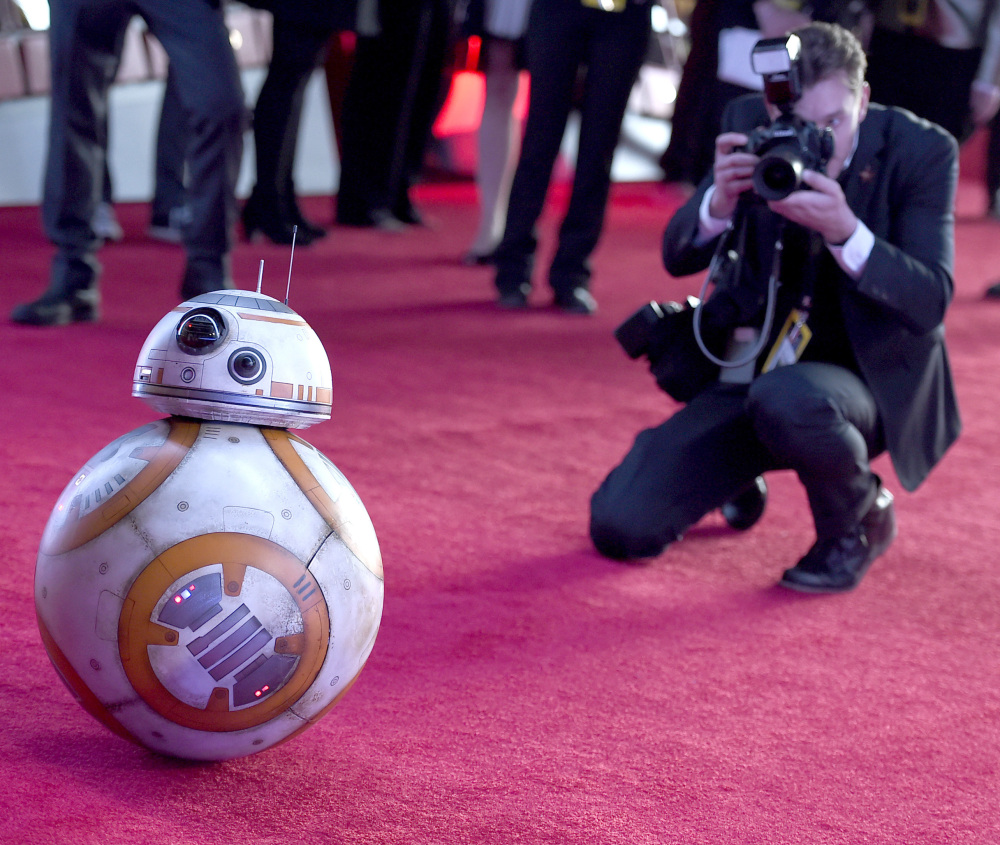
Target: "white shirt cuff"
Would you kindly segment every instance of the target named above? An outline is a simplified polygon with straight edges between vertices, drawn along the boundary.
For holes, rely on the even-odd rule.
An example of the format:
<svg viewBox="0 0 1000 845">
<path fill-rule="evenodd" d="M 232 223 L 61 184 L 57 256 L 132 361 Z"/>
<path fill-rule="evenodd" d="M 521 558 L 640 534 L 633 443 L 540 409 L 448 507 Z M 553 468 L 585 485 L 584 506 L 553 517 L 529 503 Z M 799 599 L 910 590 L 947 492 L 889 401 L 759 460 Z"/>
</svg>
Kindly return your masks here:
<svg viewBox="0 0 1000 845">
<path fill-rule="evenodd" d="M 872 232 L 863 222 L 859 220 L 856 229 L 843 245 L 838 246 L 827 244 L 828 249 L 840 267 L 850 276 L 856 280 L 862 275 L 875 243 L 875 238 Z"/>
<path fill-rule="evenodd" d="M 721 219 L 710 216 L 709 205 L 715 191 L 715 186 L 713 185 L 707 189 L 699 208 L 699 224 L 696 244 L 700 246 L 712 240 L 726 230 L 730 222 L 729 218 Z"/>
</svg>

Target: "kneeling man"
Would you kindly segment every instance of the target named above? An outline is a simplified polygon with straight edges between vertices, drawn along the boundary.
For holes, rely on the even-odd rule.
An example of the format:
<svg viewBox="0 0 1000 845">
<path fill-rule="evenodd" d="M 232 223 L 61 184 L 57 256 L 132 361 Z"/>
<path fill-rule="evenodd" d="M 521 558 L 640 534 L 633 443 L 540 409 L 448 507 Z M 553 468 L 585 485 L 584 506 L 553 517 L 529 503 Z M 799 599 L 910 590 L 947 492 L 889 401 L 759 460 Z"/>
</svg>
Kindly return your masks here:
<svg viewBox="0 0 1000 845">
<path fill-rule="evenodd" d="M 957 142 L 943 130 L 906 112 L 870 103 L 863 48 L 852 34 L 836 25 L 812 24 L 786 39 L 791 69 L 769 78 L 765 63 L 765 95 L 743 97 L 729 105 L 716 143 L 714 171 L 669 222 L 663 241 L 664 264 L 673 276 L 704 271 L 717 253 L 732 265 L 705 304 L 706 316 L 719 297 L 726 297 L 729 329 L 759 337 L 759 355 L 738 378 L 728 369 L 663 424 L 640 433 L 631 450 L 591 497 L 591 537 L 600 552 L 617 560 L 656 556 L 711 510 L 734 502 L 758 516 L 766 493 L 762 473 L 792 468 L 804 486 L 814 519 L 817 541 L 797 564 L 784 572 L 780 584 L 801 591 L 828 593 L 852 590 L 896 535 L 892 496 L 871 469 L 870 460 L 887 449 L 902 486 L 915 490 L 959 434 L 960 424 L 944 340 L 943 318 L 953 295 L 954 198 L 957 176 Z M 825 165 L 802 171 L 800 184 L 780 199 L 767 187 L 774 174 L 757 166 L 769 153 L 755 141 L 780 120 L 823 142 Z"/>
</svg>

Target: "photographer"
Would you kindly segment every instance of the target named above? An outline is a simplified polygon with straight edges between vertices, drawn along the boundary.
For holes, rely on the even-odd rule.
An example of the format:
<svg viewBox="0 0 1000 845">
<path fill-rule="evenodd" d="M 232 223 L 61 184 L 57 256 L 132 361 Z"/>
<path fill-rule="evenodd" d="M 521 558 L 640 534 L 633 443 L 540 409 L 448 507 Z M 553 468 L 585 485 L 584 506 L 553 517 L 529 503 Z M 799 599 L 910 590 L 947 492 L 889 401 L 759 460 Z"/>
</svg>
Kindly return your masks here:
<svg viewBox="0 0 1000 845">
<path fill-rule="evenodd" d="M 713 261 L 714 292 L 702 308 L 704 334 L 723 325 L 735 337 L 759 334 L 758 355 L 744 370 L 726 369 L 666 422 L 639 434 L 632 449 L 595 492 L 591 504 L 591 537 L 602 554 L 623 560 L 657 555 L 709 511 L 736 500 L 746 528 L 761 514 L 767 489 L 759 477 L 769 470 L 794 469 L 806 490 L 818 539 L 801 560 L 782 575 L 781 585 L 806 592 L 832 593 L 854 589 L 874 559 L 887 549 L 896 533 L 892 496 L 869 466 L 870 459 L 888 449 L 901 484 L 915 490 L 957 436 L 960 426 L 944 341 L 943 317 L 953 294 L 953 204 L 957 175 L 956 142 L 940 129 L 905 112 L 870 104 L 863 49 L 854 36 L 836 25 L 812 24 L 788 38 L 789 73 L 764 74 L 767 100 L 757 95 L 739 99 L 728 107 L 716 145 L 714 172 L 670 221 L 662 241 L 665 266 L 675 276 L 703 271 Z M 802 181 L 782 199 L 763 199 L 768 167 L 757 165 L 772 156 L 750 142 L 770 122 L 793 124 L 797 140 L 826 166 L 793 174 Z"/>
</svg>

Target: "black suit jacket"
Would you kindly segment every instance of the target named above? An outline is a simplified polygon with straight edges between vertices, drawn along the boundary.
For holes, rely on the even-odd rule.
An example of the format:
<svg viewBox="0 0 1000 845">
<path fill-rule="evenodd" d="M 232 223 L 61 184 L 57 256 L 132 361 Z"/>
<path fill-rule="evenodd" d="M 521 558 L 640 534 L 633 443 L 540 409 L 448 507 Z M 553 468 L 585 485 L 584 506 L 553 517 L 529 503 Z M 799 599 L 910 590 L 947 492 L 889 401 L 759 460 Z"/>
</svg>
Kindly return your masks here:
<svg viewBox="0 0 1000 845">
<path fill-rule="evenodd" d="M 860 129 L 858 146 L 846 172 L 839 179 L 850 207 L 875 235 L 875 245 L 860 279 L 854 281 L 831 260 L 821 263 L 816 285 L 836 285 L 849 342 L 863 377 L 875 399 L 884 425 L 888 450 L 901 483 L 908 490 L 916 489 L 959 434 L 961 426 L 944 337 L 943 317 L 953 295 L 954 199 L 958 173 L 957 144 L 945 131 L 904 111 L 871 104 Z M 699 205 L 712 180 L 710 175 L 668 224 L 663 243 L 664 264 L 672 275 L 686 275 L 707 268 L 716 242 L 696 246 Z M 769 122 L 760 95 L 751 95 L 732 102 L 723 117 L 723 131 L 746 131 Z M 746 250 L 761 250 L 768 241 L 766 234 L 747 232 Z"/>
</svg>

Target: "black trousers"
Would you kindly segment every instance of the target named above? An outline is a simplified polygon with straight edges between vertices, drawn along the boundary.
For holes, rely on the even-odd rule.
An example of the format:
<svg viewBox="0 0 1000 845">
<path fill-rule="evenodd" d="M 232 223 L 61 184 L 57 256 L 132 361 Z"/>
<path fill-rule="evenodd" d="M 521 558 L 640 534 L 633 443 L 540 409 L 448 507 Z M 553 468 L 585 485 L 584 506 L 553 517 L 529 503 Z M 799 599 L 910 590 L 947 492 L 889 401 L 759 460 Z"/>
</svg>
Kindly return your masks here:
<svg viewBox="0 0 1000 845">
<path fill-rule="evenodd" d="M 450 0 L 380 0 L 381 33 L 374 37 L 359 37 L 343 105 L 341 165 L 336 212 L 338 222 L 352 224 L 365 222 L 373 211 L 389 211 L 405 218 L 410 208 L 409 190 L 421 172 L 433 122 L 441 105 L 442 79 L 451 32 L 452 12 Z"/>
<path fill-rule="evenodd" d="M 218 262 L 230 251 L 232 227 L 236 217 L 235 188 L 240 163 L 245 109 L 239 73 L 220 9 L 203 0 L 51 0 L 50 53 L 52 84 L 49 139 L 42 212 L 46 234 L 59 249 L 53 267 L 53 290 L 63 295 L 96 285 L 95 253 L 100 244 L 89 224 L 102 190 L 106 162 L 108 94 L 118 66 L 127 25 L 134 13 L 143 17 L 168 54 L 182 109 L 188 116 L 189 143 L 187 149 L 190 183 L 188 202 L 192 220 L 184 235 L 188 258 Z"/>
<path fill-rule="evenodd" d="M 321 57 L 322 51 L 333 31 L 333 22 L 322 20 L 314 24 L 299 23 L 276 14 L 273 21 L 273 50 L 267 76 L 256 101 L 253 124 L 256 158 L 256 183 L 253 190 L 252 201 L 271 207 L 283 219 L 295 222 L 292 206 L 295 202 L 293 171 L 295 155 L 307 84 Z"/>
<path fill-rule="evenodd" d="M 520 156 L 512 184 L 504 237 L 496 252 L 496 285 L 502 294 L 529 285 L 537 241 L 534 228 L 541 214 L 570 111 L 577 100 L 578 73 L 585 67 L 585 76 L 579 97 L 580 127 L 578 154 L 569 206 L 560 228 L 558 248 L 549 272 L 549 282 L 557 293 L 588 285 L 591 276 L 588 260 L 598 242 L 602 229 L 610 185 L 611 165 L 629 95 L 649 47 L 650 5 L 632 0 L 621 13 L 607 12 L 583 6 L 580 0 L 534 0 L 527 30 L 527 66 L 531 80 L 529 108 Z"/>
<path fill-rule="evenodd" d="M 186 159 L 189 136 L 188 129 L 188 119 L 182 107 L 176 77 L 170 66 L 168 68 L 158 127 L 155 161 L 155 177 L 154 194 L 151 205 L 151 219 L 159 225 L 170 225 L 170 212 L 185 206 L 187 201 L 187 188 Z"/>
<path fill-rule="evenodd" d="M 641 432 L 623 462 L 610 473 L 591 500 L 591 536 L 598 550 L 611 558 L 654 557 L 707 513 L 729 501 L 758 475 L 776 469 L 794 469 L 806 490 L 819 538 L 841 537 L 856 527 L 873 502 L 878 488 L 868 460 L 884 450 L 884 435 L 873 397 L 860 378 L 848 370 L 832 364 L 805 362 L 764 373 L 748 385 L 713 385 L 661 425 Z"/>
</svg>

